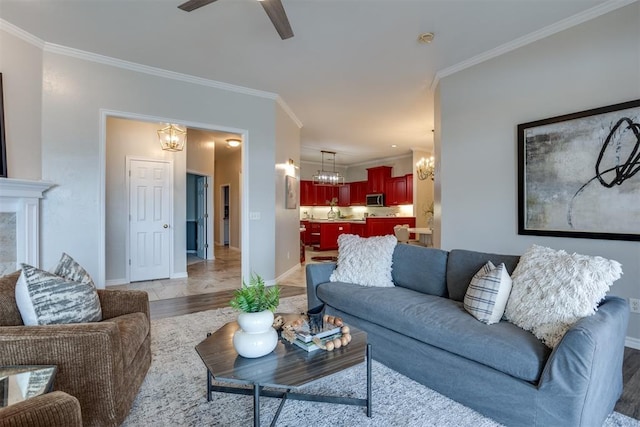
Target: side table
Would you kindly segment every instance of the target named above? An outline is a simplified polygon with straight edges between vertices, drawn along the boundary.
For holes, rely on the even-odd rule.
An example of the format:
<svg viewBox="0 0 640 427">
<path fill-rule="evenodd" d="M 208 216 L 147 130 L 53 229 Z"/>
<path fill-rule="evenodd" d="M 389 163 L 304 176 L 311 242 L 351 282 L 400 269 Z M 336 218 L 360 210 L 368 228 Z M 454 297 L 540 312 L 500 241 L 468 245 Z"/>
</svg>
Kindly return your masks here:
<svg viewBox="0 0 640 427">
<path fill-rule="evenodd" d="M 24 401 L 30 398 L 50 392 L 52 389 L 56 371 L 56 367 L 52 365 L 26 365 L 24 366 L 4 366 L 0 367 L 0 408 Z"/>
</svg>

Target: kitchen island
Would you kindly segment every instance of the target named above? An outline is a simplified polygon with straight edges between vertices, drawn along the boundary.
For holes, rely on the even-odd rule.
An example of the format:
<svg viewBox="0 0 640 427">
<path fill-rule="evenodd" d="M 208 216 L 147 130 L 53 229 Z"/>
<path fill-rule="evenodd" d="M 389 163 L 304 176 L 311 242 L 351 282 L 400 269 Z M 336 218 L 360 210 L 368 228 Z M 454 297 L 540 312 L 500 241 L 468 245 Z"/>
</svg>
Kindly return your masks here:
<svg viewBox="0 0 640 427">
<path fill-rule="evenodd" d="M 340 234 L 354 234 L 364 237 L 378 236 L 394 234 L 393 228 L 397 225 L 407 225 L 410 227 L 415 227 L 415 217 L 370 217 L 358 220 L 352 219 L 321 220 L 317 219 L 301 220 L 301 224 L 306 230 L 303 240 L 306 245 L 313 246 L 315 250 L 334 250 L 338 248 L 337 239 Z"/>
</svg>

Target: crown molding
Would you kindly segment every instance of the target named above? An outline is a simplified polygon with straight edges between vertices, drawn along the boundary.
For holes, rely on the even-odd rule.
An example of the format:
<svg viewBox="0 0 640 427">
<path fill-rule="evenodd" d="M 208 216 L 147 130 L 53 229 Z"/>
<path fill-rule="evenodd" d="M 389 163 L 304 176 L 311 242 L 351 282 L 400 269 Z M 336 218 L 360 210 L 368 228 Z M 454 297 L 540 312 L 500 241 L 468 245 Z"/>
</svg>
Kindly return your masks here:
<svg viewBox="0 0 640 427">
<path fill-rule="evenodd" d="M 43 49 L 45 44 L 43 40 L 29 33 L 5 20 L 0 17 L 0 30 L 4 31 L 36 47 Z"/>
<path fill-rule="evenodd" d="M 449 67 L 439 70 L 436 74 L 430 86 L 430 90 L 435 90 L 441 78 L 443 78 L 481 63 L 525 46 L 565 30 L 596 18 L 610 12 L 638 1 L 639 0 L 610 0 L 585 11 L 562 20 L 534 32 L 521 37 Z"/>
<path fill-rule="evenodd" d="M 133 62 L 119 59 L 56 44 L 45 42 L 43 50 L 48 53 L 52 53 L 66 56 L 137 72 L 180 81 L 254 96 L 276 100 L 278 94 L 249 88 L 194 76 L 182 73 L 167 70 L 155 67 L 148 66 Z"/>
<path fill-rule="evenodd" d="M 283 98 L 278 95 L 276 98 L 276 101 L 278 104 L 287 114 L 294 122 L 298 127 L 300 130 L 303 126 L 303 124 L 298 118 L 288 105 L 284 100 Z"/>
<path fill-rule="evenodd" d="M 41 49 L 45 52 L 57 54 L 137 72 L 189 83 L 233 92 L 247 95 L 270 99 L 276 101 L 285 112 L 300 129 L 304 126 L 284 100 L 278 94 L 274 93 L 231 84 L 186 74 L 149 66 L 77 49 L 45 41 L 12 24 L 0 17 L 0 29 L 21 39 Z"/>
</svg>

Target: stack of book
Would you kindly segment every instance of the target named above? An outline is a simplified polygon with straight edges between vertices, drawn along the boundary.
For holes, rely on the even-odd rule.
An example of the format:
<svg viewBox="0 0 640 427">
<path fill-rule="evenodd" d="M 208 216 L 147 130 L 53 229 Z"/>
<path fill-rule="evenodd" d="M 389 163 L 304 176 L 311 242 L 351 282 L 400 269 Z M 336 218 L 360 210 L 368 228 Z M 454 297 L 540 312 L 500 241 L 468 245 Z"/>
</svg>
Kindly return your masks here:
<svg viewBox="0 0 640 427">
<path fill-rule="evenodd" d="M 314 335 L 307 331 L 296 331 L 296 339 L 293 344 L 309 352 L 317 350 L 321 348 L 317 344 L 313 342 L 314 337 L 320 339 L 323 344 L 334 339 L 342 336 L 341 332 L 341 328 L 333 325 L 328 325 L 319 332 Z"/>
</svg>

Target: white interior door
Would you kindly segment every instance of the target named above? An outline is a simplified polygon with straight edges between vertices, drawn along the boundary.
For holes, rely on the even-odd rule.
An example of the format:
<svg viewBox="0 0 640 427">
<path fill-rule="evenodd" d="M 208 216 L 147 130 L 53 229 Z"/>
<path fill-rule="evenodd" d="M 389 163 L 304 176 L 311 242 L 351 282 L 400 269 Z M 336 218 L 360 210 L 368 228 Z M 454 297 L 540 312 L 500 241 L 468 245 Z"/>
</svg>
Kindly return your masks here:
<svg viewBox="0 0 640 427">
<path fill-rule="evenodd" d="M 130 222 L 129 245 L 130 281 L 137 281 L 150 280 L 170 277 L 170 263 L 172 234 L 171 219 L 171 187 L 172 165 L 168 162 L 130 159 L 129 168 L 129 204 Z"/>
<path fill-rule="evenodd" d="M 207 238 L 207 189 L 208 185 L 206 176 L 199 176 L 197 179 L 197 256 L 203 259 L 207 259 L 207 249 L 208 245 Z"/>
</svg>

